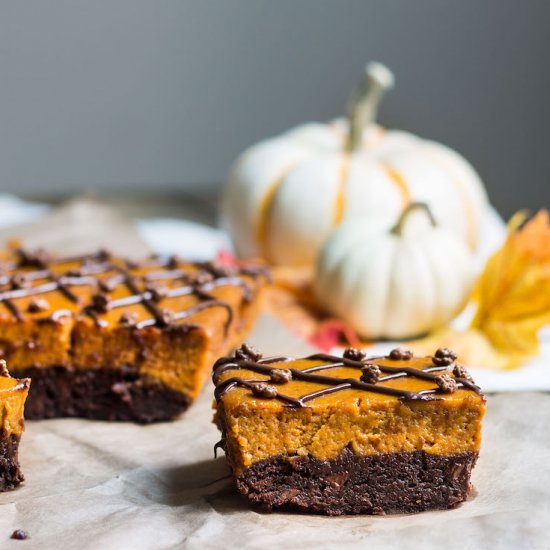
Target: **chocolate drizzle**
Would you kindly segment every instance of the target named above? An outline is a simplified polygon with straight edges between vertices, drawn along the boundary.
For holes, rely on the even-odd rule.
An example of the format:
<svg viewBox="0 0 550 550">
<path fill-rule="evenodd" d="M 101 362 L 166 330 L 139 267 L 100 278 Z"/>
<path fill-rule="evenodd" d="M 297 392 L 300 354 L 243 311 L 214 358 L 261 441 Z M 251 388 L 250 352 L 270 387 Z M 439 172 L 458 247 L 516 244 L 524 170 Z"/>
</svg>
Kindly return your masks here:
<svg viewBox="0 0 550 550">
<path fill-rule="evenodd" d="M 287 368 L 284 364 L 296 360 L 289 357 L 263 358 L 255 349 L 253 354 L 243 347 L 236 351 L 235 356 L 222 358 L 217 361 L 213 369 L 213 381 L 216 386 L 215 397 L 218 402 L 222 396 L 236 387 L 248 388 L 254 396 L 280 400 L 293 407 L 306 407 L 309 401 L 330 394 L 349 389 L 355 389 L 397 397 L 400 401 L 427 401 L 441 399 L 441 394 L 450 393 L 461 388 L 483 395 L 478 387 L 469 376 L 451 377 L 448 365 L 436 365 L 422 369 L 411 367 L 380 365 L 380 359 L 390 359 L 391 355 L 385 358 L 360 356 L 354 349 L 351 353 L 348 349 L 342 357 L 319 353 L 303 358 L 307 361 L 319 361 L 323 363 L 304 369 Z M 281 385 L 288 383 L 291 379 L 325 385 L 327 387 L 296 397 L 287 395 L 269 382 Z M 416 392 L 387 386 L 380 383 L 404 377 L 412 377 L 434 383 L 434 387 Z M 317 373 L 328 370 L 343 367 L 357 369 L 359 378 L 341 378 Z M 233 376 L 220 381 L 221 375 L 227 372 L 245 370 L 267 376 L 267 380 L 256 380 Z M 276 375 L 281 370 L 288 372 L 289 376 L 281 377 Z M 463 368 L 456 371 L 462 374 L 466 372 Z M 412 355 L 405 360 L 412 359 Z"/>
<path fill-rule="evenodd" d="M 178 324 L 195 314 L 210 308 L 222 308 L 228 313 L 225 328 L 226 334 L 233 320 L 232 307 L 226 302 L 213 296 L 212 291 L 221 286 L 237 286 L 241 288 L 244 303 L 250 301 L 253 295 L 252 283 L 240 277 L 245 275 L 254 280 L 268 274 L 261 268 L 230 268 L 211 263 L 185 263 L 174 257 L 155 256 L 139 263 L 120 260 L 103 251 L 93 254 L 67 258 L 55 258 L 43 251 L 33 252 L 18 250 L 15 261 L 2 263 L 3 273 L 0 277 L 0 301 L 18 322 L 25 319 L 24 313 L 43 313 L 44 309 L 35 307 L 19 308 L 17 300 L 33 297 L 47 303 L 41 296 L 59 293 L 75 305 L 59 309 L 50 308 L 49 316 L 32 317 L 40 320 L 49 319 L 55 321 L 63 317 L 84 315 L 92 318 L 100 326 L 107 326 L 106 322 L 101 316 L 115 309 L 123 309 L 135 305 L 142 305 L 151 316 L 140 320 L 120 315 L 120 325 L 138 329 L 151 326 L 166 327 Z M 197 302 L 182 310 L 171 307 L 170 300 L 181 296 L 193 296 Z M 91 292 L 86 304 L 75 289 L 80 286 L 90 287 Z M 121 285 L 130 294 L 119 297 Z M 142 268 L 152 270 L 147 272 L 135 273 Z M 171 284 L 171 288 L 160 286 L 164 283 Z M 63 264 L 69 264 L 64 272 Z M 110 295 L 116 292 L 117 298 Z"/>
</svg>

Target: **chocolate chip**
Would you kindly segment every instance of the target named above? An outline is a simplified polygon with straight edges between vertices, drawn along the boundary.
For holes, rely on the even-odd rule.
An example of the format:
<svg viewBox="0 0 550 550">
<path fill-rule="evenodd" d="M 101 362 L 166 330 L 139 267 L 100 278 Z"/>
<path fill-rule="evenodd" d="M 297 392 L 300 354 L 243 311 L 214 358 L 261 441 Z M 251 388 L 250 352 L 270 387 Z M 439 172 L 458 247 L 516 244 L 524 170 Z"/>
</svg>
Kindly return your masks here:
<svg viewBox="0 0 550 550">
<path fill-rule="evenodd" d="M 16 540 L 25 540 L 29 538 L 29 534 L 25 531 L 21 529 L 16 529 L 18 530 L 14 530 L 10 537 L 11 539 Z"/>
<path fill-rule="evenodd" d="M 432 359 L 433 363 L 438 366 L 448 366 L 454 363 L 458 356 L 456 352 L 448 348 L 438 348 L 435 353 Z"/>
<path fill-rule="evenodd" d="M 134 260 L 128 259 L 125 260 L 125 261 L 127 269 L 131 270 L 135 270 L 140 268 L 141 266 L 140 262 Z"/>
<path fill-rule="evenodd" d="M 50 309 L 50 305 L 48 301 L 42 298 L 34 298 L 30 300 L 26 310 L 30 313 L 38 313 L 46 311 Z"/>
<path fill-rule="evenodd" d="M 274 383 L 280 384 L 284 384 L 289 382 L 292 378 L 292 372 L 288 369 L 281 369 L 273 368 L 270 373 L 270 381 Z"/>
<path fill-rule="evenodd" d="M 157 284 L 157 285 L 150 284 L 146 286 L 146 291 L 150 293 L 153 300 L 157 303 L 161 301 L 166 297 L 168 293 L 168 289 L 161 285 Z"/>
<path fill-rule="evenodd" d="M 380 368 L 376 365 L 372 363 L 368 363 L 363 367 L 361 368 L 362 374 L 360 378 L 361 382 L 372 384 L 376 384 L 379 380 L 381 373 Z"/>
<path fill-rule="evenodd" d="M 435 381 L 438 387 L 445 393 L 452 393 L 458 388 L 456 380 L 447 374 L 442 374 L 435 377 Z"/>
<path fill-rule="evenodd" d="M 269 398 L 275 398 L 278 394 L 277 389 L 273 386 L 269 384 L 263 382 L 259 382 L 253 384 L 251 389 L 253 394 L 258 397 Z"/>
<path fill-rule="evenodd" d="M 235 276 L 238 272 L 238 268 L 235 266 L 225 264 L 221 264 L 217 262 L 207 262 L 203 264 L 204 269 L 210 273 L 216 278 L 223 278 Z"/>
<path fill-rule="evenodd" d="M 125 311 L 120 316 L 119 320 L 119 324 L 123 325 L 124 326 L 131 327 L 136 325 L 138 317 L 136 313 L 135 312 Z"/>
<path fill-rule="evenodd" d="M 235 358 L 242 360 L 246 360 L 257 361 L 263 358 L 263 354 L 257 350 L 254 346 L 244 343 L 235 351 Z"/>
<path fill-rule="evenodd" d="M 169 257 L 167 262 L 166 263 L 166 267 L 171 270 L 177 269 L 179 264 L 183 262 L 177 257 L 178 256 L 173 255 Z"/>
<path fill-rule="evenodd" d="M 194 276 L 190 279 L 190 283 L 199 286 L 205 285 L 213 281 L 214 280 L 214 276 L 210 273 L 205 271 L 201 271 L 194 274 Z"/>
<path fill-rule="evenodd" d="M 456 378 L 462 378 L 467 380 L 471 382 L 474 382 L 473 378 L 464 366 L 460 365 L 455 365 L 453 369 L 453 373 Z"/>
<path fill-rule="evenodd" d="M 52 259 L 51 254 L 44 250 L 39 248 L 34 251 L 27 251 L 23 249 L 20 249 L 17 251 L 20 257 L 19 266 L 22 267 L 32 267 L 45 268 Z"/>
<path fill-rule="evenodd" d="M 159 315 L 157 320 L 160 325 L 160 326 L 165 327 L 175 323 L 176 320 L 174 312 L 170 310 L 166 309 L 162 309 L 159 311 Z"/>
<path fill-rule="evenodd" d="M 356 348 L 352 348 L 350 347 L 345 350 L 343 354 L 343 358 L 356 361 L 360 361 L 364 359 L 366 357 L 366 353 L 362 350 Z"/>
<path fill-rule="evenodd" d="M 391 350 L 389 354 L 389 358 L 393 360 L 408 360 L 412 359 L 413 355 L 413 353 L 409 350 L 405 348 L 401 347 L 398 347 L 392 350 Z"/>
<path fill-rule="evenodd" d="M 10 375 L 7 366 L 6 361 L 2 359 L 0 359 L 0 376 L 10 378 Z"/>
<path fill-rule="evenodd" d="M 109 297 L 105 294 L 99 293 L 92 296 L 92 305 L 93 309 L 100 313 L 106 313 L 109 308 Z"/>
<path fill-rule="evenodd" d="M 21 289 L 28 288 L 31 284 L 23 273 L 17 273 L 12 276 L 11 281 L 11 282 L 13 289 Z"/>
<path fill-rule="evenodd" d="M 117 284 L 116 280 L 112 279 L 107 279 L 105 280 L 100 280 L 98 283 L 99 287 L 103 292 L 107 293 L 111 292 L 116 288 Z"/>
</svg>

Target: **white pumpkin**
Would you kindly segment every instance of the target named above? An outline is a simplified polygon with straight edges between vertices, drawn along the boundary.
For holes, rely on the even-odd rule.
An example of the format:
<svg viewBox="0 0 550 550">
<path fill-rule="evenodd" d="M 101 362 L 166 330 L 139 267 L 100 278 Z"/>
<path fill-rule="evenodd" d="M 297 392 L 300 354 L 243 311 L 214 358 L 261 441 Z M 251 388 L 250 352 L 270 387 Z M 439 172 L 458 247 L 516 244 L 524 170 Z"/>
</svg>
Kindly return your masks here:
<svg viewBox="0 0 550 550">
<path fill-rule="evenodd" d="M 403 213 L 392 228 L 385 220 L 375 219 L 350 220 L 342 224 L 327 241 L 320 254 L 315 280 L 315 294 L 321 307 L 345 321 L 363 337 L 371 339 L 402 339 L 421 335 L 445 324 L 456 316 L 464 306 L 470 294 L 475 277 L 475 267 L 473 255 L 462 239 L 438 224 L 425 203 L 412 203 Z"/>
<path fill-rule="evenodd" d="M 276 265 L 312 265 L 329 233 L 343 220 L 376 215 L 392 220 L 412 201 L 422 201 L 428 203 L 439 223 L 450 229 L 475 248 L 487 200 L 483 185 L 475 171 L 465 159 L 444 145 L 421 139 L 407 132 L 384 129 L 373 123 L 382 93 L 393 85 L 393 76 L 387 68 L 377 63 L 371 63 L 367 67 L 362 85 L 351 104 L 347 121 L 340 119 L 327 124 L 311 123 L 300 126 L 280 136 L 261 142 L 243 153 L 234 166 L 227 182 L 222 203 L 222 224 L 231 236 L 240 257 L 262 257 Z"/>
</svg>

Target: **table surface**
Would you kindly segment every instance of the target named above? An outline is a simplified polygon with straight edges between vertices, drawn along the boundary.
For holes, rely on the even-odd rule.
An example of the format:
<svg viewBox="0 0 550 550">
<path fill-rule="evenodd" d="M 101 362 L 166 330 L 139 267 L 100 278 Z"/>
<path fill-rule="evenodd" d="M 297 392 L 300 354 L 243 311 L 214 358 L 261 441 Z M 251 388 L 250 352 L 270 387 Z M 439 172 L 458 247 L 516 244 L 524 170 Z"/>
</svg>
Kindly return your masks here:
<svg viewBox="0 0 550 550">
<path fill-rule="evenodd" d="M 333 518 L 277 513 L 262 513 L 251 509 L 236 493 L 224 457 L 213 458 L 213 446 L 220 436 L 212 423 L 212 388 L 210 383 L 196 403 L 176 422 L 147 426 L 68 419 L 29 422 L 21 446 L 21 460 L 27 483 L 16 491 L 0 495 L 0 547 L 10 550 L 27 546 L 34 549 L 139 549 L 265 548 L 383 548 L 538 549 L 548 548 L 550 536 L 550 395 L 534 393 L 501 394 L 488 396 L 488 411 L 484 424 L 482 453 L 473 474 L 476 496 L 455 510 L 402 516 Z M 262 317 L 249 341 L 272 355 L 284 340 L 291 355 L 305 352 L 304 344 L 278 327 L 273 318 Z M 26 543 L 7 540 L 13 529 L 26 529 L 32 538 Z"/>
</svg>

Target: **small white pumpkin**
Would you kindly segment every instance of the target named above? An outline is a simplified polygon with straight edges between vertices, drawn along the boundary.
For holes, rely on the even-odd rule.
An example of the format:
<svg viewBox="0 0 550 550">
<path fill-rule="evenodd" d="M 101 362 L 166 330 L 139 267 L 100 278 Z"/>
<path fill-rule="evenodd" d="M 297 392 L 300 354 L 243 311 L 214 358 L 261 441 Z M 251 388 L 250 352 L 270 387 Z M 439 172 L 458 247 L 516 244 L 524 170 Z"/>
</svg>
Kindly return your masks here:
<svg viewBox="0 0 550 550">
<path fill-rule="evenodd" d="M 327 124 L 311 123 L 300 126 L 280 136 L 259 143 L 243 153 L 234 165 L 225 188 L 221 214 L 222 224 L 231 236 L 238 254 L 243 257 L 262 257 L 276 265 L 313 265 L 321 247 L 331 231 L 343 220 L 376 215 L 390 220 L 395 219 L 407 204 L 416 201 L 427 202 L 438 222 L 454 231 L 475 248 L 487 202 L 483 184 L 469 163 L 454 151 L 438 143 L 424 140 L 403 131 L 385 130 L 374 123 L 379 102 L 384 92 L 393 85 L 393 74 L 380 63 L 371 63 L 357 92 L 351 101 L 347 120 L 338 119 Z"/>
<path fill-rule="evenodd" d="M 475 279 L 474 256 L 461 238 L 437 224 L 426 203 L 414 203 L 407 207 L 393 227 L 384 220 L 376 219 L 351 220 L 342 224 L 327 241 L 320 255 L 315 280 L 315 293 L 321 307 L 345 321 L 363 337 L 371 339 L 402 339 L 421 335 L 443 325 L 455 317 L 465 305 Z"/>
</svg>

